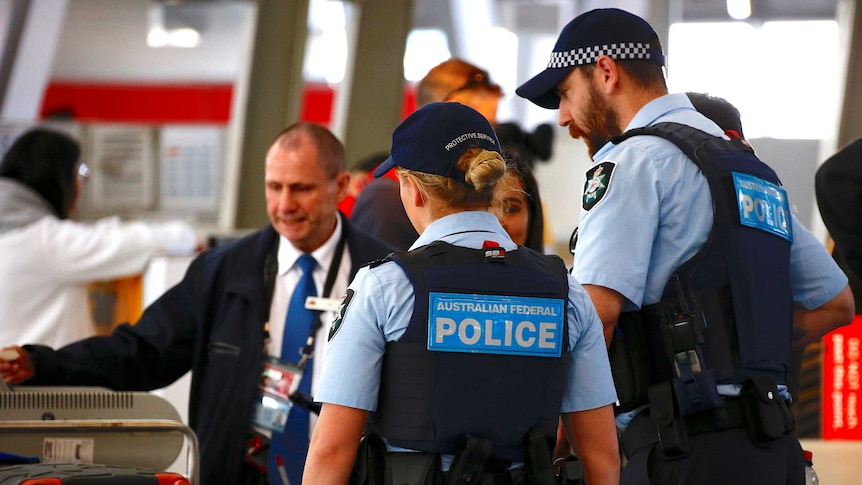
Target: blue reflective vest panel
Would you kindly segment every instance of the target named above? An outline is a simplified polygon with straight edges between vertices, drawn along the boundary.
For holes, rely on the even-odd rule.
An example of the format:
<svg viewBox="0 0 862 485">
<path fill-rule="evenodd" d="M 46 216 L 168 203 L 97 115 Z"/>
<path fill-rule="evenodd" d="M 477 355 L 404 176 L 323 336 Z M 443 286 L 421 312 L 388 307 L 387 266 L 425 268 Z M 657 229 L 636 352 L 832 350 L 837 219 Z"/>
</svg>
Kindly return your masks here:
<svg viewBox="0 0 862 485">
<path fill-rule="evenodd" d="M 370 429 L 385 437 L 392 445 L 421 451 L 455 454 L 468 434 L 490 439 L 493 443 L 492 458 L 510 461 L 524 461 L 524 440 L 531 430 L 554 440 L 569 363 L 568 340 L 565 309 L 568 293 L 567 270 L 559 258 L 545 256 L 522 247 L 515 251 L 469 249 L 438 242 L 406 253 L 397 253 L 392 257 L 405 271 L 414 287 L 415 301 L 412 318 L 405 333 L 398 341 L 387 343 L 384 359 L 378 409 L 369 419 Z"/>
</svg>

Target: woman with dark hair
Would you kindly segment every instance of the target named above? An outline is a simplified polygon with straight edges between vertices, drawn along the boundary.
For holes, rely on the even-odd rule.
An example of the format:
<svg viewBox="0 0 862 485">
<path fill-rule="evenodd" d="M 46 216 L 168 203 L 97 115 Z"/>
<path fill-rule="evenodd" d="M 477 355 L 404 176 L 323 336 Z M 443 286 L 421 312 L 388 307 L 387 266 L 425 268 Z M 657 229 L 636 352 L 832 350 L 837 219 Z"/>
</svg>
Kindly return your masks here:
<svg viewBox="0 0 862 485">
<path fill-rule="evenodd" d="M 544 252 L 544 219 L 540 196 L 536 180 L 529 166 L 523 163 L 509 161 L 506 174 L 495 188 L 492 203 L 492 209 L 509 235 L 516 244 L 525 246 L 536 251 Z"/>
<path fill-rule="evenodd" d="M 191 227 L 181 222 L 170 222 L 161 224 L 123 223 L 117 218 L 107 218 L 90 225 L 70 220 L 83 181 L 88 175 L 88 168 L 80 162 L 80 146 L 73 138 L 58 132 L 37 128 L 25 133 L 15 140 L 0 161 L 0 341 L 5 345 L 34 343 L 58 347 L 91 335 L 93 329 L 86 284 L 92 281 L 116 278 L 141 272 L 149 259 L 156 251 L 179 254 L 192 254 L 198 245 L 198 239 Z"/>
<path fill-rule="evenodd" d="M 15 180 L 32 189 L 50 205 L 54 215 L 60 219 L 67 219 L 74 205 L 77 194 L 77 177 L 80 155 L 79 145 L 72 138 L 60 133 L 36 128 L 18 138 L 5 154 L 0 165 L 0 177 Z"/>
</svg>

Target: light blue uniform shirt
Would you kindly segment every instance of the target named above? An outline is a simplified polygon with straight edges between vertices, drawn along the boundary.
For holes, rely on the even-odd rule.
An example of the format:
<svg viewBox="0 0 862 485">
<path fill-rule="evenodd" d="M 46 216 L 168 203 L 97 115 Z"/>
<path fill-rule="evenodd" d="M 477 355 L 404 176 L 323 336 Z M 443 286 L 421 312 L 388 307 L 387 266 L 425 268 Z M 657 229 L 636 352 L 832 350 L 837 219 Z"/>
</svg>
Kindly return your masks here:
<svg viewBox="0 0 862 485">
<path fill-rule="evenodd" d="M 713 223 L 713 206 L 707 180 L 696 165 L 670 141 L 652 136 L 636 136 L 618 145 L 607 143 L 593 156 L 594 164 L 612 161 L 615 165 L 603 196 L 589 211 L 581 210 L 577 244 L 572 272 L 581 284 L 591 284 L 613 289 L 624 296 L 622 311 L 631 311 L 659 302 L 665 285 L 673 272 L 703 247 Z M 794 302 L 807 309 L 813 309 L 831 300 L 847 285 L 847 279 L 824 247 L 793 215 L 792 219 L 793 241 L 791 248 L 791 283 Z M 644 106 L 634 117 L 624 131 L 663 122 L 675 122 L 694 127 L 716 136 L 723 136 L 723 131 L 714 123 L 695 110 L 685 94 L 671 94 L 656 99 Z M 738 386 L 719 386 L 720 393 L 730 395 L 738 394 Z M 785 385 L 781 392 L 788 398 Z"/>
<path fill-rule="evenodd" d="M 630 311 L 659 301 L 665 285 L 672 273 L 703 246 L 712 227 L 713 217 L 712 201 L 707 181 L 696 165 L 669 141 L 651 136 L 636 136 L 618 145 L 607 143 L 593 156 L 595 164 L 611 161 L 616 164 L 602 199 L 588 211 L 581 211 L 573 271 L 577 282 L 612 288 L 625 297 L 622 311 Z M 793 215 L 792 219 L 793 241 L 791 248 L 791 283 L 794 302 L 807 309 L 813 309 L 831 300 L 846 286 L 848 280 L 821 243 Z M 695 110 L 685 94 L 671 94 L 656 99 L 644 106 L 632 120 L 626 130 L 668 121 L 685 124 L 722 137 L 722 130 Z"/>
<path fill-rule="evenodd" d="M 331 340 L 324 371 L 314 397 L 316 401 L 372 411 L 377 409 L 382 361 L 386 342 L 397 340 L 403 335 L 411 319 L 414 301 L 413 287 L 403 270 L 394 261 L 371 268 L 362 267 L 349 287 L 355 292 L 348 305 L 342 321 Z M 569 335 L 568 349 L 574 354 L 565 389 L 561 413 L 593 409 L 617 401 L 610 370 L 601 323 L 586 292 L 570 275 L 566 315 Z M 487 212 L 461 212 L 441 218 L 431 223 L 410 249 L 417 248 L 438 240 L 462 247 L 481 248 L 485 240 L 494 241 L 507 251 L 513 251 L 517 248 L 494 215 Z"/>
</svg>

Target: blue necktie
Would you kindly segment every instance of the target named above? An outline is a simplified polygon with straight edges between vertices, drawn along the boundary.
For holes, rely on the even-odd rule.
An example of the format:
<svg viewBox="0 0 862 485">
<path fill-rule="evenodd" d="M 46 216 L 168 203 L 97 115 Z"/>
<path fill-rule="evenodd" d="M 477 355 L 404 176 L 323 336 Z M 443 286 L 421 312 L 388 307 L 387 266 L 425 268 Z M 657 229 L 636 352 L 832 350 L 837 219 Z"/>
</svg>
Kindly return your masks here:
<svg viewBox="0 0 862 485">
<path fill-rule="evenodd" d="M 300 406 L 293 406 L 290 411 L 284 433 L 273 432 L 270 448 L 268 468 L 268 481 L 270 485 L 282 484 L 275 456 L 281 456 L 291 485 L 301 485 L 303 469 L 308 449 L 309 423 L 309 412 Z M 316 260 L 309 254 L 304 254 L 296 261 L 302 274 L 290 300 L 286 316 L 281 355 L 282 360 L 298 362 L 301 356 L 298 350 L 305 346 L 313 324 L 317 317 L 317 313 L 304 307 L 307 296 L 316 296 L 316 289 L 312 273 L 317 264 Z M 312 359 L 308 359 L 298 390 L 309 396 L 312 377 Z"/>
</svg>

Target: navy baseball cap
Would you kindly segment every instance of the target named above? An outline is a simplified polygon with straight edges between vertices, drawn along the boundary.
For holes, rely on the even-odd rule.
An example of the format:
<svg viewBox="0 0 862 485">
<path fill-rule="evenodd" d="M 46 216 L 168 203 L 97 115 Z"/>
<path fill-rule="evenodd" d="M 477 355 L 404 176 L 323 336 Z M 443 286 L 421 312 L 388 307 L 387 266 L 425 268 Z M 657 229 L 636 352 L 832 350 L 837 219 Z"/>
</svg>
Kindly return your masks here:
<svg viewBox="0 0 862 485">
<path fill-rule="evenodd" d="M 477 147 L 492 151 L 500 151 L 498 139 L 488 120 L 476 110 L 456 102 L 436 102 L 424 106 L 415 111 L 397 126 L 392 136 L 391 156 L 378 167 L 373 174 L 375 178 L 383 175 L 393 167 L 399 167 L 420 172 L 444 176 L 465 184 L 465 172 L 457 168 L 458 160 L 469 148 Z"/>
<path fill-rule="evenodd" d="M 605 55 L 615 60 L 645 60 L 664 66 L 665 60 L 660 41 L 654 29 L 643 19 L 626 11 L 614 8 L 592 10 L 580 15 L 567 24 L 560 33 L 546 69 L 529 80 L 516 89 L 517 94 L 539 106 L 549 109 L 558 109 L 560 100 L 556 90 L 573 68 L 595 63 L 599 57 Z"/>
</svg>

